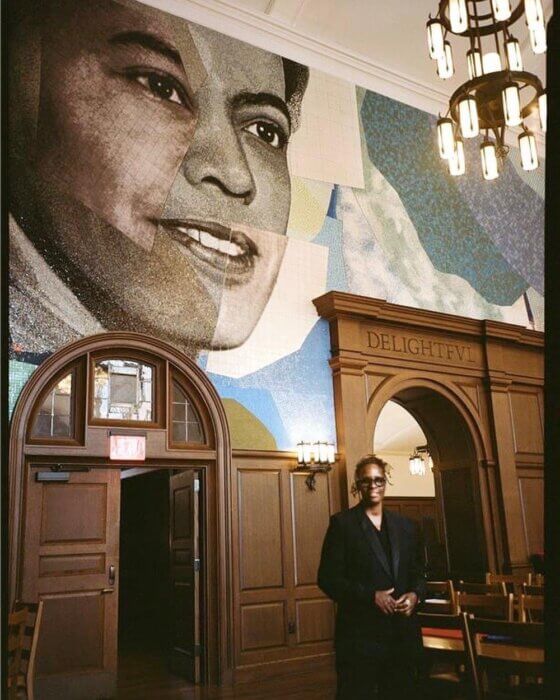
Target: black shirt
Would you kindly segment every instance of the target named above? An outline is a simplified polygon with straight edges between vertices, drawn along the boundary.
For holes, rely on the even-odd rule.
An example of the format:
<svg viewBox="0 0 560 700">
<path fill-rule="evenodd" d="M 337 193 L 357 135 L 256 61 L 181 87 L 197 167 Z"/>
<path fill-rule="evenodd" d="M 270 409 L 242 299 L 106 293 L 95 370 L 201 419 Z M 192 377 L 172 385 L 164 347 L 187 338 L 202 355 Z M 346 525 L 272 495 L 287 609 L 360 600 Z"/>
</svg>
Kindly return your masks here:
<svg viewBox="0 0 560 700">
<path fill-rule="evenodd" d="M 385 515 L 382 515 L 381 526 L 379 530 L 370 519 L 371 524 L 381 544 L 385 554 L 386 555 L 390 570 L 392 570 L 392 554 L 390 542 L 388 532 L 387 523 Z"/>
</svg>

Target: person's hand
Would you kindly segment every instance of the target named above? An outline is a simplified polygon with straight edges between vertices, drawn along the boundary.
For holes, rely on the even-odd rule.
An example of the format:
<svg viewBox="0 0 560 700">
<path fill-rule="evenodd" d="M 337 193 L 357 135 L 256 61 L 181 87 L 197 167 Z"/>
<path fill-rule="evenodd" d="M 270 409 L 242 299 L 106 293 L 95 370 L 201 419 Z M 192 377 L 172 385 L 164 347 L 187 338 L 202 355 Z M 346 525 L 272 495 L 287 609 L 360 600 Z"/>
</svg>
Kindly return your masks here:
<svg viewBox="0 0 560 700">
<path fill-rule="evenodd" d="M 391 595 L 395 588 L 390 588 L 392 589 L 376 591 L 375 594 L 375 603 L 378 608 L 385 614 L 389 615 L 395 612 L 396 603 L 395 599 Z"/>
<path fill-rule="evenodd" d="M 417 594 L 413 592 L 409 592 L 404 594 L 398 598 L 395 602 L 395 611 L 399 613 L 403 614 L 407 617 L 411 615 L 418 602 L 418 598 Z"/>
</svg>

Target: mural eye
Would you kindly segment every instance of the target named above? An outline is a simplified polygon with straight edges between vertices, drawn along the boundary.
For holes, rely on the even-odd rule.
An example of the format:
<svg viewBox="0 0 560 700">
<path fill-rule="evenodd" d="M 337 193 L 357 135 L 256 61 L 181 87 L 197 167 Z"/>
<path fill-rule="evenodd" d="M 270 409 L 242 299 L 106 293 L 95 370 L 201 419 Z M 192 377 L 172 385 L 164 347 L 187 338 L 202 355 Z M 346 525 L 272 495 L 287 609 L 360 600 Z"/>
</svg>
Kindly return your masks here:
<svg viewBox="0 0 560 700">
<path fill-rule="evenodd" d="M 157 98 L 161 100 L 183 105 L 187 104 L 181 93 L 182 92 L 177 85 L 175 80 L 169 77 L 151 72 L 153 73 L 139 74 L 135 76 L 135 80 L 145 88 Z"/>
<path fill-rule="evenodd" d="M 273 123 L 261 120 L 254 122 L 246 127 L 245 130 L 253 134 L 274 148 L 279 149 L 285 146 L 287 139 L 280 127 Z"/>
</svg>

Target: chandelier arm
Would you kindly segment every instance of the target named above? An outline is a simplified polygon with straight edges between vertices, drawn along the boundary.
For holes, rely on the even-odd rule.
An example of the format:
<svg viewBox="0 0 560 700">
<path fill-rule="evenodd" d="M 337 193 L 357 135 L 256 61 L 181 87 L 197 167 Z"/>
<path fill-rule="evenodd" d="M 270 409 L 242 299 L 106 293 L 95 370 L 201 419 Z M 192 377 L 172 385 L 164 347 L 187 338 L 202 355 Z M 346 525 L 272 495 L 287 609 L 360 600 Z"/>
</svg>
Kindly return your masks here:
<svg viewBox="0 0 560 700">
<path fill-rule="evenodd" d="M 481 61 L 482 59 L 482 44 L 480 30 L 479 20 L 477 7 L 476 0 L 473 4 L 474 9 L 475 27 L 475 35 L 477 39 L 478 43 L 478 49 L 480 53 Z M 470 20 L 470 15 L 469 18 Z"/>
<path fill-rule="evenodd" d="M 449 19 L 446 14 L 446 10 L 449 4 L 449 0 L 440 0 L 438 13 L 440 21 L 444 27 L 448 29 L 453 34 L 467 38 L 472 35 L 475 30 L 471 27 L 469 22 L 469 28 L 463 32 L 457 33 L 452 31 Z M 504 20 L 503 24 L 510 26 L 516 22 L 524 13 L 524 0 L 520 0 L 516 8 L 512 12 L 508 20 Z M 480 34 L 484 36 L 494 34 L 497 23 L 494 21 L 479 27 Z M 477 4 L 478 0 L 472 0 L 475 12 L 480 22 L 484 22 L 495 19 L 492 12 L 482 15 L 478 15 Z M 468 20 L 473 17 L 468 12 Z"/>
</svg>

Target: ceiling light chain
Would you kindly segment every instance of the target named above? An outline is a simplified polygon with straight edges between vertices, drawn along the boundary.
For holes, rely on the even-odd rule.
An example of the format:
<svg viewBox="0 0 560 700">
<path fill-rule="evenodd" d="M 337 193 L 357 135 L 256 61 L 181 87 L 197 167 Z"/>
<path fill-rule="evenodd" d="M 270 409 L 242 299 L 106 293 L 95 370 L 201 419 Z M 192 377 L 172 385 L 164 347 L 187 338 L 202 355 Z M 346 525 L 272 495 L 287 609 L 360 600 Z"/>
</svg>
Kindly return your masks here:
<svg viewBox="0 0 560 700">
<path fill-rule="evenodd" d="M 444 80 L 452 77 L 456 70 L 452 47 L 447 35 L 458 35 L 469 39 L 469 47 L 466 53 L 469 80 L 462 84 L 452 95 L 444 118 L 440 114 L 437 124 L 438 147 L 442 159 L 447 160 L 450 174 L 457 176 L 465 172 L 463 138 L 473 138 L 482 132 L 486 135 L 480 148 L 483 174 L 486 180 L 498 178 L 510 148 L 504 144 L 506 127 L 521 127 L 522 131 L 518 138 L 522 169 L 533 170 L 539 165 L 534 133 L 527 126 L 524 121 L 532 113 L 538 114 L 542 131 L 546 130 L 547 107 L 545 90 L 537 76 L 524 70 L 519 41 L 510 33 L 510 27 L 524 15 L 529 29 L 532 50 L 537 54 L 546 52 L 546 31 L 541 0 L 511 0 L 440 0 L 436 18 L 430 16 L 427 25 L 429 57 L 436 61 L 438 76 Z M 494 142 L 488 137 L 489 131 L 494 135 Z M 483 36 L 488 42 L 483 46 Z"/>
</svg>

